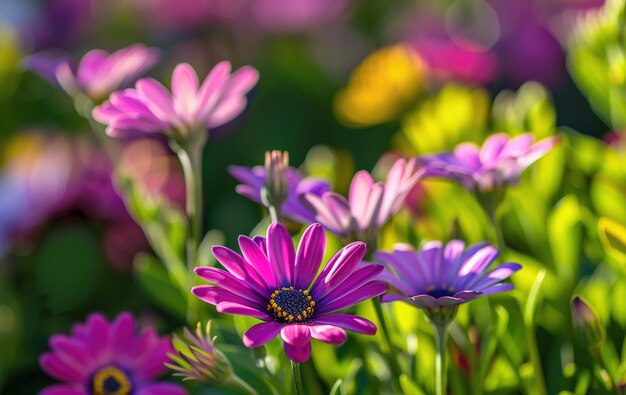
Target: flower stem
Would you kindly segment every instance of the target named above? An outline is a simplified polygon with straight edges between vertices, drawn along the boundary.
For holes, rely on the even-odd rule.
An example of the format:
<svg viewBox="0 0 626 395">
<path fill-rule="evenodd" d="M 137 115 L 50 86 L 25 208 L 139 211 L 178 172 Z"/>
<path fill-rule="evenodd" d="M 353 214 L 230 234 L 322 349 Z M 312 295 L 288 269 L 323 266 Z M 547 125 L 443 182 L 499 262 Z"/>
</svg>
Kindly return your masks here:
<svg viewBox="0 0 626 395">
<path fill-rule="evenodd" d="M 296 395 L 303 395 L 305 394 L 303 388 L 301 377 L 300 368 L 300 364 L 295 362 L 291 361 L 291 365 L 294 384 L 295 391 Z"/>
<path fill-rule="evenodd" d="M 446 394 L 447 380 L 446 356 L 447 350 L 447 324 L 434 324 L 436 347 L 436 388 L 435 395 L 442 395 Z"/>
<path fill-rule="evenodd" d="M 233 386 L 238 388 L 251 395 L 258 395 L 258 392 L 252 387 L 238 376 L 234 374 L 233 374 L 231 378 L 230 382 Z"/>
<path fill-rule="evenodd" d="M 389 335 L 388 327 L 385 319 L 381 304 L 377 297 L 372 300 L 378 320 L 380 324 L 380 329 L 387 345 L 389 354 L 387 358 L 389 362 L 393 377 L 393 381 L 400 389 L 399 379 L 402 373 L 398 364 L 397 359 L 398 354 L 393 344 Z"/>
<path fill-rule="evenodd" d="M 271 204 L 268 208 L 269 213 L 270 217 L 270 222 L 272 223 L 276 222 L 280 222 L 280 218 L 278 214 L 278 211 L 276 207 L 272 205 Z"/>
</svg>

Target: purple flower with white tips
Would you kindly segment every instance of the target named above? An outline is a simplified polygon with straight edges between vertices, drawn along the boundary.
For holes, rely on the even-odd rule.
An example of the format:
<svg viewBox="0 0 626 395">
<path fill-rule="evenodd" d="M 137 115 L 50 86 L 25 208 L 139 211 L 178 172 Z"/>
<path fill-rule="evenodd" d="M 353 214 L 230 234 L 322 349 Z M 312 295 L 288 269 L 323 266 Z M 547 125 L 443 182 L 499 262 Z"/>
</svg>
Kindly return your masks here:
<svg viewBox="0 0 626 395">
<path fill-rule="evenodd" d="M 498 256 L 498 250 L 486 242 L 477 244 L 465 249 L 465 243 L 460 240 L 453 240 L 444 245 L 439 241 L 426 242 L 418 252 L 403 244 L 397 245 L 393 252 L 376 252 L 374 257 L 385 264 L 385 270 L 378 278 L 389 283 L 393 291 L 381 297 L 381 302 L 405 301 L 417 307 L 432 311 L 455 307 L 478 297 L 513 290 L 513 284 L 501 283 L 521 268 L 519 263 L 504 263 L 487 272 L 488 268 Z"/>
<path fill-rule="evenodd" d="M 463 143 L 457 146 L 454 151 L 437 155 L 422 157 L 420 161 L 426 170 L 426 176 L 430 176 L 447 178 L 459 183 L 468 189 L 474 191 L 488 192 L 506 185 L 515 184 L 523 171 L 552 150 L 561 140 L 557 137 L 550 137 L 535 143 L 533 136 L 528 132 L 512 138 L 500 132 L 489 137 L 481 148 L 473 143 Z"/>
<path fill-rule="evenodd" d="M 104 50 L 96 49 L 89 51 L 81 60 L 75 71 L 67 60 L 63 60 L 55 67 L 55 76 L 57 81 L 66 92 L 72 96 L 76 96 L 82 93 L 86 95 L 95 102 L 102 101 L 113 92 L 131 83 L 138 77 L 155 65 L 159 57 L 158 49 L 148 48 L 141 44 L 137 44 L 121 49 L 110 54 Z"/>
<path fill-rule="evenodd" d="M 379 230 L 403 205 L 406 197 L 419 180 L 423 173 L 419 170 L 416 159 L 398 159 L 394 164 L 388 174 L 385 182 L 375 182 L 370 174 L 365 171 L 358 172 L 352 179 L 348 199 L 334 192 L 327 192 L 320 196 L 312 193 L 305 195 L 305 199 L 315 212 L 315 220 L 321 223 L 330 231 L 349 240 L 362 240 L 371 241 L 375 240 Z"/>
<path fill-rule="evenodd" d="M 228 271 L 210 267 L 197 267 L 196 274 L 215 285 L 204 285 L 193 287 L 192 292 L 202 300 L 216 306 L 218 312 L 250 316 L 265 321 L 248 329 L 243 338 L 244 344 L 248 347 L 262 346 L 280 334 L 283 340 L 286 354 L 292 361 L 302 363 L 310 357 L 312 338 L 328 343 L 339 345 L 347 339 L 346 330 L 371 335 L 376 333 L 376 325 L 361 317 L 337 312 L 368 299 L 381 295 L 388 289 L 384 282 L 375 280 L 384 268 L 380 265 L 361 264 L 367 246 L 361 242 L 351 243 L 339 251 L 317 275 L 325 253 L 326 239 L 322 225 L 314 224 L 306 228 L 296 252 L 290 234 L 281 223 L 275 222 L 268 227 L 267 238 L 239 236 L 239 245 L 242 255 L 222 246 L 213 246 L 213 255 Z"/>
<path fill-rule="evenodd" d="M 258 71 L 249 66 L 245 66 L 231 74 L 231 64 L 225 61 L 217 64 L 210 72 L 201 85 L 195 70 L 187 63 L 177 65 L 172 76 L 172 92 L 168 91 L 162 84 L 153 79 L 145 78 L 137 81 L 135 88 L 116 92 L 104 103 L 94 109 L 93 115 L 96 120 L 107 125 L 106 133 L 113 137 L 129 138 L 134 137 L 144 137 L 164 134 L 177 139 L 186 139 L 193 135 L 221 126 L 231 121 L 243 112 L 247 104 L 246 94 L 254 87 L 258 79 Z"/>
<path fill-rule="evenodd" d="M 296 169 L 292 167 L 287 167 L 287 198 L 281 206 L 279 215 L 297 222 L 308 224 L 315 221 L 314 213 L 302 200 L 306 194 L 311 194 L 319 196 L 329 191 L 330 187 L 327 181 L 317 178 L 305 177 Z M 236 166 L 230 166 L 228 170 L 231 175 L 241 182 L 236 188 L 237 193 L 250 199 L 260 204 L 264 204 L 262 197 L 262 191 L 266 183 L 266 169 L 262 166 L 256 166 L 251 168 Z"/>
<path fill-rule="evenodd" d="M 169 382 L 155 382 L 155 378 L 166 372 L 165 362 L 169 360 L 167 354 L 173 351 L 170 339 L 166 337 L 158 337 L 153 328 L 147 328 L 137 334 L 133 316 L 128 313 L 123 313 L 110 323 L 101 314 L 95 313 L 89 316 L 84 324 L 76 324 L 73 328 L 71 337 L 58 334 L 51 337 L 49 342 L 52 350 L 41 355 L 39 363 L 44 371 L 63 383 L 49 386 L 41 391 L 39 395 L 106 395 L 110 394 L 125 395 L 183 395 L 187 394 L 183 387 Z"/>
</svg>

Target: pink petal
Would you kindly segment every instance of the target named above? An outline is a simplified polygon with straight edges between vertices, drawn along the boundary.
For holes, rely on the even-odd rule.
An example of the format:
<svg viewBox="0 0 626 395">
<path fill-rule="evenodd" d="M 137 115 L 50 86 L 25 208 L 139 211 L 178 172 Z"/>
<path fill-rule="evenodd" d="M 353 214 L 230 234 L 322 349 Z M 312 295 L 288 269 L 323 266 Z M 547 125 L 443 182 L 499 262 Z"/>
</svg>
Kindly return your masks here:
<svg viewBox="0 0 626 395">
<path fill-rule="evenodd" d="M 377 329 L 373 323 L 366 319 L 358 316 L 347 314 L 334 314 L 323 316 L 315 317 L 314 322 L 317 324 L 323 324 L 335 326 L 355 332 L 369 335 L 373 335 L 376 333 Z"/>
<path fill-rule="evenodd" d="M 254 240 L 242 235 L 238 238 L 240 250 L 248 263 L 254 267 L 263 280 L 272 290 L 278 287 L 272 267 L 264 251 Z"/>
<path fill-rule="evenodd" d="M 301 363 L 305 362 L 309 359 L 311 351 L 311 346 L 310 342 L 309 342 L 302 346 L 294 346 L 290 344 L 285 342 L 284 345 L 285 352 L 288 358 L 293 361 L 297 363 Z"/>
<path fill-rule="evenodd" d="M 497 158 L 509 140 L 509 138 L 506 134 L 502 133 L 498 133 L 491 136 L 486 140 L 481 148 L 479 156 L 483 166 L 489 166 L 495 164 Z"/>
<path fill-rule="evenodd" d="M 323 229 L 320 224 L 313 224 L 307 228 L 302 237 L 296 254 L 294 272 L 295 270 L 294 281 L 294 287 L 297 289 L 307 289 L 314 278 L 323 260 L 326 246 L 326 237 Z"/>
<path fill-rule="evenodd" d="M 311 292 L 314 297 L 319 300 L 321 296 L 326 294 L 344 281 L 347 277 L 351 275 L 356 267 L 362 260 L 366 251 L 366 245 L 362 242 L 353 242 L 340 250 L 331 260 L 320 274 L 313 285 Z"/>
<path fill-rule="evenodd" d="M 78 367 L 69 365 L 52 353 L 45 353 L 39 358 L 39 363 L 42 369 L 49 375 L 59 381 L 68 382 L 82 382 L 87 380 L 89 372 L 84 371 Z"/>
<path fill-rule="evenodd" d="M 256 292 L 244 281 L 238 279 L 228 272 L 212 267 L 203 266 L 203 267 L 195 267 L 195 273 L 207 281 L 215 284 L 237 295 L 256 303 L 262 304 L 266 302 L 266 296 Z M 264 289 L 260 291 L 263 293 Z"/>
<path fill-rule="evenodd" d="M 38 395 L 89 395 L 89 392 L 82 390 L 78 390 L 72 386 L 68 385 L 64 385 L 58 384 L 60 385 L 52 385 L 45 388 L 40 391 Z"/>
<path fill-rule="evenodd" d="M 134 393 L 137 395 L 186 395 L 187 391 L 182 387 L 176 384 L 170 383 L 152 383 L 154 384 L 143 385 Z"/>
<path fill-rule="evenodd" d="M 365 171 L 359 171 L 353 178 L 350 186 L 349 195 L 349 203 L 353 216 L 358 219 L 363 217 L 367 208 L 370 195 L 374 182 L 370 174 Z"/>
<path fill-rule="evenodd" d="M 294 267 L 295 255 L 293 242 L 286 228 L 280 222 L 275 222 L 270 225 L 267 232 L 267 244 L 269 261 L 272 267 L 272 270 L 277 281 L 277 286 L 290 286 L 293 282 Z"/>
<path fill-rule="evenodd" d="M 273 319 L 266 312 L 256 307 L 253 307 L 246 303 L 226 302 L 221 302 L 216 306 L 216 310 L 221 313 L 233 314 L 237 315 L 241 315 L 253 317 L 263 320 L 268 320 Z"/>
<path fill-rule="evenodd" d="M 311 349 L 310 342 L 311 333 L 310 332 L 309 326 L 305 325 L 292 324 L 283 326 L 281 332 L 281 336 L 284 341 L 285 352 L 289 358 L 295 362 L 301 363 L 306 361 L 310 356 Z"/>
<path fill-rule="evenodd" d="M 363 301 L 383 294 L 388 290 L 388 286 L 386 283 L 379 281 L 371 281 L 356 290 L 341 297 L 327 304 L 316 305 L 316 313 L 322 314 L 326 314 L 342 310 L 346 308 L 357 304 Z"/>
<path fill-rule="evenodd" d="M 347 338 L 347 334 L 343 329 L 330 325 L 312 325 L 308 328 L 310 328 L 311 337 L 324 342 L 337 345 L 342 344 Z"/>
<path fill-rule="evenodd" d="M 188 124 L 193 124 L 194 120 L 194 116 L 198 105 L 197 99 L 198 87 L 199 84 L 197 75 L 193 68 L 187 63 L 183 63 L 176 66 L 172 78 L 172 96 L 175 112 Z"/>
<path fill-rule="evenodd" d="M 248 329 L 244 335 L 243 338 L 244 345 L 247 347 L 258 347 L 263 345 L 270 341 L 278 335 L 282 329 L 283 325 L 276 322 L 271 321 L 258 324 Z"/>
<path fill-rule="evenodd" d="M 162 121 L 177 127 L 181 126 L 175 113 L 170 95 L 166 88 L 154 79 L 143 78 L 137 82 L 136 87 L 142 101 L 153 114 Z"/>
<path fill-rule="evenodd" d="M 203 82 L 197 97 L 198 103 L 196 116 L 194 120 L 194 124 L 201 124 L 208 121 L 208 118 L 223 94 L 223 91 L 229 79 L 229 75 L 231 68 L 230 62 L 222 61 L 213 67 Z"/>
</svg>

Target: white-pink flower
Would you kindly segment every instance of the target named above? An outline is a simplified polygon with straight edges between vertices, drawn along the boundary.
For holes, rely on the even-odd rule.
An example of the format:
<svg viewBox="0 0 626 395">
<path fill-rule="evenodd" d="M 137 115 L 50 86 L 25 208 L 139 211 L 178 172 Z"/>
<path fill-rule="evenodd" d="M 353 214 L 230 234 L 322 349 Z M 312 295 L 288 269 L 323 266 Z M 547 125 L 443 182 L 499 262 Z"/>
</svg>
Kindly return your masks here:
<svg viewBox="0 0 626 395">
<path fill-rule="evenodd" d="M 138 81 L 134 89 L 128 89 L 113 93 L 109 100 L 94 109 L 93 115 L 96 120 L 107 125 L 107 134 L 114 137 L 134 137 L 155 134 L 164 134 L 177 138 L 186 138 L 194 133 L 203 132 L 226 124 L 242 113 L 247 104 L 246 95 L 254 86 L 258 80 L 258 71 L 250 66 L 245 66 L 231 74 L 230 62 L 224 61 L 217 64 L 209 73 L 201 84 L 195 71 L 188 63 L 179 64 L 175 69 L 172 78 L 172 92 L 168 91 L 162 84 L 153 79 L 144 78 Z"/>
</svg>

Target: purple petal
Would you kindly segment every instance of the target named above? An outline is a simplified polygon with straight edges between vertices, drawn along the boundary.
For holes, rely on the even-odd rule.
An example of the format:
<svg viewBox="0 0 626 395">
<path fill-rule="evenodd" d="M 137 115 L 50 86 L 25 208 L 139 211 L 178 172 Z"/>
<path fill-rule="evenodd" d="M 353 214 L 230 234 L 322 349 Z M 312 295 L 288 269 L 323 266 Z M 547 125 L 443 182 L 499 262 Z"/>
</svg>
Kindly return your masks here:
<svg viewBox="0 0 626 395">
<path fill-rule="evenodd" d="M 255 261 L 252 261 L 246 256 L 250 264 L 241 256 L 228 248 L 221 246 L 212 246 L 212 252 L 216 259 L 231 273 L 237 278 L 256 287 L 260 290 L 264 289 L 269 291 L 269 286 L 266 281 L 263 272 L 259 273 L 258 267 L 255 265 Z"/>
<path fill-rule="evenodd" d="M 371 281 L 360 288 L 333 301 L 327 304 L 326 303 L 316 306 L 316 313 L 321 314 L 326 314 L 341 310 L 348 307 L 359 303 L 363 301 L 380 295 L 384 293 L 389 289 L 386 283 L 379 281 Z"/>
<path fill-rule="evenodd" d="M 52 385 L 45 388 L 39 392 L 39 395 L 88 395 L 86 391 L 78 390 L 69 385 Z"/>
<path fill-rule="evenodd" d="M 212 267 L 205 267 L 196 267 L 195 272 L 196 274 L 209 282 L 213 283 L 244 298 L 259 304 L 262 305 L 267 302 L 265 288 L 256 291 L 249 286 L 246 282 L 238 279 L 231 274 L 225 271 Z"/>
<path fill-rule="evenodd" d="M 454 155 L 460 164 L 464 166 L 473 171 L 477 171 L 481 166 L 481 162 L 479 154 L 479 148 L 476 144 L 470 143 L 464 143 L 457 146 L 454 151 Z"/>
<path fill-rule="evenodd" d="M 247 330 L 243 337 L 243 342 L 246 347 L 258 347 L 262 346 L 273 339 L 280 333 L 283 326 L 281 323 L 273 322 L 266 322 L 258 324 L 254 326 Z"/>
<path fill-rule="evenodd" d="M 86 372 L 79 368 L 73 367 L 64 362 L 58 357 L 51 353 L 45 353 L 39 358 L 39 363 L 42 369 L 49 375 L 59 381 L 70 382 L 82 382 L 88 378 Z"/>
<path fill-rule="evenodd" d="M 325 324 L 335 326 L 358 333 L 373 335 L 376 333 L 377 329 L 373 323 L 366 319 L 358 316 L 347 314 L 334 314 L 330 315 L 315 317 L 314 323 L 319 324 Z"/>
<path fill-rule="evenodd" d="M 513 284 L 507 283 L 503 283 L 501 284 L 497 284 L 487 288 L 483 289 L 482 292 L 483 295 L 489 295 L 508 291 L 512 290 L 514 288 Z"/>
<path fill-rule="evenodd" d="M 244 298 L 218 286 L 199 285 L 192 288 L 192 293 L 202 300 L 210 304 L 217 305 L 224 302 L 231 302 L 246 306 L 261 311 L 265 311 L 266 306 Z"/>
<path fill-rule="evenodd" d="M 118 316 L 109 328 L 109 336 L 111 340 L 111 347 L 113 352 L 120 352 L 126 349 L 132 340 L 135 332 L 135 322 L 133 317 L 129 312 L 124 312 Z"/>
<path fill-rule="evenodd" d="M 310 356 L 311 349 L 310 342 L 310 337 L 311 335 L 309 326 L 305 325 L 291 324 L 283 326 L 283 327 L 280 333 L 284 343 L 285 351 L 288 357 L 295 362 L 301 363 L 306 361 Z"/>
<path fill-rule="evenodd" d="M 320 224 L 313 224 L 306 229 L 300 241 L 295 260 L 294 288 L 299 289 L 308 289 L 318 270 L 324 257 L 326 245 L 326 237 L 323 229 Z"/>
<path fill-rule="evenodd" d="M 513 275 L 516 271 L 520 270 L 522 266 L 517 263 L 507 263 L 500 265 L 489 273 L 483 278 L 478 281 L 471 283 L 466 286 L 467 288 L 476 290 L 480 291 L 493 285 Z"/>
<path fill-rule="evenodd" d="M 140 395 L 186 395 L 187 391 L 182 387 L 176 384 L 170 383 L 150 383 L 152 384 L 143 385 L 137 389 L 137 391 L 133 394 Z"/>
<path fill-rule="evenodd" d="M 185 120 L 188 125 L 194 123 L 194 116 L 198 105 L 196 96 L 199 88 L 199 84 L 197 75 L 193 68 L 188 63 L 181 63 L 176 66 L 172 76 L 172 97 L 174 108 L 179 117 Z"/>
<path fill-rule="evenodd" d="M 265 311 L 258 308 L 247 303 L 242 303 L 232 302 L 224 301 L 226 302 L 221 302 L 216 306 L 216 310 L 221 313 L 249 316 L 252 317 L 267 321 L 273 319 Z"/>
<path fill-rule="evenodd" d="M 321 299 L 321 295 L 325 295 L 350 276 L 356 267 L 363 259 L 366 249 L 365 243 L 361 242 L 353 242 L 343 248 L 336 254 L 333 257 L 319 275 L 312 287 L 311 292 L 314 298 Z"/>
<path fill-rule="evenodd" d="M 223 94 L 223 90 L 228 82 L 231 66 L 228 61 L 222 61 L 213 67 L 202 84 L 198 93 L 198 109 L 194 123 L 199 124 L 208 123 L 208 118 Z"/>
<path fill-rule="evenodd" d="M 242 235 L 238 240 L 240 249 L 245 258 L 259 274 L 263 280 L 271 290 L 275 289 L 278 287 L 275 276 L 270 263 L 265 252 L 263 250 L 254 240 Z"/>
<path fill-rule="evenodd" d="M 137 82 L 136 87 L 142 101 L 153 114 L 162 121 L 177 127 L 181 126 L 177 119 L 176 115 L 170 95 L 166 88 L 154 79 L 143 78 Z"/>
<path fill-rule="evenodd" d="M 277 286 L 289 286 L 293 283 L 293 279 L 295 255 L 293 242 L 286 228 L 280 222 L 275 222 L 270 225 L 267 232 L 267 241 L 268 255 L 272 270 L 277 281 Z"/>
<path fill-rule="evenodd" d="M 330 325 L 309 325 L 311 337 L 324 342 L 336 345 L 342 344 L 347 338 L 347 334 L 343 329 Z"/>
<path fill-rule="evenodd" d="M 497 163 L 497 159 L 503 149 L 509 140 L 509 138 L 506 134 L 502 133 L 498 133 L 491 136 L 486 140 L 481 148 L 480 153 L 480 157 L 482 165 L 485 166 L 495 165 Z"/>
<path fill-rule="evenodd" d="M 331 291 L 328 287 L 326 290 L 328 293 L 324 295 L 320 295 L 318 302 L 324 301 L 329 303 L 348 293 L 349 293 L 367 283 L 378 276 L 384 268 L 382 265 L 368 264 L 356 270 L 340 284 Z"/>
<path fill-rule="evenodd" d="M 351 182 L 349 193 L 349 204 L 353 214 L 356 218 L 363 217 L 367 207 L 371 190 L 374 184 L 374 182 L 371 176 L 368 172 L 362 170 L 356 173 Z"/>
</svg>

